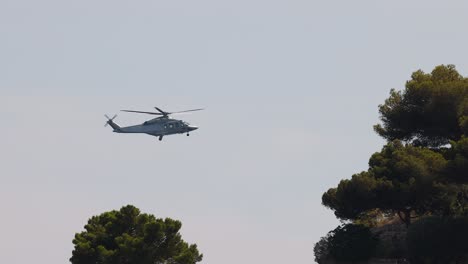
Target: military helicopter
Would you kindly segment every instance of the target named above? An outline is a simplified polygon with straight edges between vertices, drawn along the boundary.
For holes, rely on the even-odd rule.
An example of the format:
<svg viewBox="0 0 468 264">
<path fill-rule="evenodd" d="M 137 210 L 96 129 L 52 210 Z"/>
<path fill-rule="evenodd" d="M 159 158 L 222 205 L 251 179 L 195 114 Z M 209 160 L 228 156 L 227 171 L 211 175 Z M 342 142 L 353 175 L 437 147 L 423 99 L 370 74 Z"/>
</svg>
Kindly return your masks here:
<svg viewBox="0 0 468 264">
<path fill-rule="evenodd" d="M 142 124 L 124 127 L 121 127 L 113 121 L 118 115 L 114 115 L 111 119 L 107 115 L 103 115 L 108 119 L 105 126 L 109 125 L 113 128 L 113 132 L 118 133 L 142 133 L 158 137 L 160 142 L 165 135 L 180 134 L 186 133 L 188 137 L 190 132 L 199 128 L 191 125 L 184 121 L 170 118 L 169 115 L 187 112 L 199 111 L 204 109 L 194 109 L 182 111 L 174 112 L 168 112 L 164 111 L 157 107 L 153 107 L 159 112 L 151 112 L 128 110 L 120 110 L 124 112 L 139 113 L 154 115 L 160 116 L 153 119 L 146 121 Z"/>
</svg>

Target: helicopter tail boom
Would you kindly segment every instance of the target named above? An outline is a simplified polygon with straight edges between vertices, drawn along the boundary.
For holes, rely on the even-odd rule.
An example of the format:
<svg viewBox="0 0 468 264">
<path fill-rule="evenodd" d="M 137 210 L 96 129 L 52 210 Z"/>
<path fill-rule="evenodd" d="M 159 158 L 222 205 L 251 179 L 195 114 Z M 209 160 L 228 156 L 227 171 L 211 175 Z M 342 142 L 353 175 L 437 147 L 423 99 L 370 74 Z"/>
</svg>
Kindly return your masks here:
<svg viewBox="0 0 468 264">
<path fill-rule="evenodd" d="M 106 115 L 104 116 L 108 119 L 105 125 L 105 126 L 110 125 L 114 130 L 115 131 L 117 132 L 121 130 L 121 127 L 119 126 L 115 123 L 112 121 L 118 116 L 116 115 L 115 115 L 111 118 L 110 118 Z"/>
</svg>

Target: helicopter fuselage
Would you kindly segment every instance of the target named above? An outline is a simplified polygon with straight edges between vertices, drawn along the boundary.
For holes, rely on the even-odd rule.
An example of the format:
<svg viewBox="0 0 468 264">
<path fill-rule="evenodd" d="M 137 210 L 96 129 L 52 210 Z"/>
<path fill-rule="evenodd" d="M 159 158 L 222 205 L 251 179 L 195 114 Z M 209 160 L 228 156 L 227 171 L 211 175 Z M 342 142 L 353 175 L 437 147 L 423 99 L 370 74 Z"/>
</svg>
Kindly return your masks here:
<svg viewBox="0 0 468 264">
<path fill-rule="evenodd" d="M 125 127 L 114 127 L 113 132 L 118 133 L 142 133 L 160 137 L 168 135 L 176 134 L 180 134 L 187 133 L 187 135 L 192 131 L 198 129 L 198 127 L 189 125 L 188 123 L 181 120 L 174 119 L 168 118 L 160 118 L 162 117 L 150 120 L 138 125 L 129 126 Z"/>
</svg>

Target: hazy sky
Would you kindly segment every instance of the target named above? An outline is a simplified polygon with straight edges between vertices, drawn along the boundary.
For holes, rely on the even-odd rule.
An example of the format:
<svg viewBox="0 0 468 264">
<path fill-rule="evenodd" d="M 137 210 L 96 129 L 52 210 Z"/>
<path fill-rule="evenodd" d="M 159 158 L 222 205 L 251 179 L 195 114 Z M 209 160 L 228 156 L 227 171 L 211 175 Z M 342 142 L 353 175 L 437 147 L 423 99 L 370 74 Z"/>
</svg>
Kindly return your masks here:
<svg viewBox="0 0 468 264">
<path fill-rule="evenodd" d="M 414 69 L 430 71 L 438 64 L 455 64 L 462 75 L 468 75 L 467 47 L 468 3 L 464 1 L 351 1 L 257 0 L 217 1 L 212 0 L 138 1 L 66 1 L 0 0 L 0 236 L 0 263 L 18 264 L 31 263 L 66 264 L 71 255 L 73 234 L 82 231 L 88 217 L 132 203 L 145 212 L 181 220 L 183 238 L 190 243 L 197 243 L 204 256 L 203 264 L 314 263 L 313 246 L 318 239 L 339 224 L 332 212 L 321 206 L 321 194 L 341 180 L 366 169 L 369 156 L 380 149 L 383 142 L 371 129 L 378 120 L 377 106 L 388 96 L 390 88 L 402 89 Z M 104 126 L 104 113 L 112 115 L 122 109 L 152 110 L 153 105 L 171 111 L 205 107 L 205 111 L 179 116 L 201 128 L 188 137 L 181 135 L 167 137 L 161 142 L 152 136 L 116 134 Z M 116 122 L 122 126 L 143 122 L 147 116 L 120 112 Z"/>
</svg>

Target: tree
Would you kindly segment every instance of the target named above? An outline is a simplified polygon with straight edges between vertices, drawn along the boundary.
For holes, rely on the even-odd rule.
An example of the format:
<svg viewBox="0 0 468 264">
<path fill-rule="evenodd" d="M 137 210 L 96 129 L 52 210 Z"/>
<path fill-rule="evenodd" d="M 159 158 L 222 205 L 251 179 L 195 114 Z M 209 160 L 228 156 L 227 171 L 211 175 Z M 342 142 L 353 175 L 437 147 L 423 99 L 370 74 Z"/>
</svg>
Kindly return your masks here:
<svg viewBox="0 0 468 264">
<path fill-rule="evenodd" d="M 376 202 L 384 191 L 392 188 L 391 182 L 383 180 L 378 180 L 367 172 L 361 172 L 361 173 L 353 175 L 351 179 L 345 179 L 340 182 L 337 188 L 332 188 L 322 195 L 322 204 L 327 207 L 335 211 L 335 215 L 339 218 L 343 220 L 349 219 L 354 220 L 359 218 L 361 214 L 376 208 L 378 207 Z"/>
<path fill-rule="evenodd" d="M 341 261 L 363 261 L 369 259 L 373 254 L 379 240 L 373 235 L 368 227 L 362 225 L 350 224 L 344 224 L 331 231 L 317 243 L 314 245 L 314 253 L 316 258 L 316 262 L 320 264 L 325 262 L 329 259 Z"/>
<path fill-rule="evenodd" d="M 330 231 L 326 236 L 321 238 L 314 246 L 314 251 L 315 261 L 319 264 L 324 264 L 330 256 L 329 257 L 329 253 L 328 244 L 329 246 Z"/>
<path fill-rule="evenodd" d="M 391 90 L 390 96 L 379 108 L 381 123 L 374 126 L 374 130 L 388 142 L 381 150 L 370 157 L 368 170 L 355 174 L 351 178 L 340 181 L 337 187 L 330 189 L 322 195 L 322 204 L 333 210 L 337 218 L 371 226 L 377 223 L 379 219 L 371 220 L 372 216 L 378 218 L 396 214 L 409 229 L 407 238 L 413 263 L 438 264 L 466 258 L 468 230 L 468 146 L 468 79 L 461 76 L 452 65 L 439 65 L 429 75 L 420 70 L 413 73 L 404 90 L 400 91 Z M 350 225 L 346 225 L 331 232 L 314 247 L 317 259 L 323 260 L 324 256 L 332 255 L 339 258 L 353 252 L 348 250 L 355 239 Z M 358 241 L 363 245 L 372 251 L 373 246 L 364 241 Z M 420 219 L 412 224 L 413 217 Z"/>
<path fill-rule="evenodd" d="M 420 70 L 413 73 L 404 90 L 400 92 L 391 89 L 390 97 L 379 107 L 382 123 L 375 126 L 375 131 L 389 141 L 382 151 L 376 153 L 370 158 L 368 171 L 353 175 L 351 179 L 342 180 L 336 188 L 332 188 L 322 195 L 322 203 L 335 211 L 335 215 L 342 219 L 358 220 L 375 208 L 385 213 L 394 212 L 409 226 L 412 215 L 436 214 L 443 215 L 466 214 L 468 201 L 468 128 L 468 79 L 461 76 L 452 65 L 439 65 L 429 75 Z M 446 146 L 450 143 L 451 147 Z"/>
<path fill-rule="evenodd" d="M 456 70 L 454 65 L 439 65 L 429 75 L 420 70 L 413 73 L 410 80 L 406 83 L 406 89 L 402 92 L 391 89 L 390 96 L 379 108 L 382 124 L 374 126 L 375 131 L 384 138 L 390 141 L 397 139 L 417 145 L 437 147 L 449 143 L 450 140 L 459 140 L 463 134 L 468 132 L 468 79 L 461 76 Z"/>
<path fill-rule="evenodd" d="M 355 262 L 356 261 L 363 261 L 369 259 L 372 255 L 377 247 L 378 241 L 377 237 L 373 235 L 368 227 L 362 225 L 352 224 L 344 224 L 339 226 L 320 239 L 320 241 L 315 244 L 314 249 L 315 261 L 320 264 L 326 263 L 328 260 L 347 261 Z"/>
<path fill-rule="evenodd" d="M 190 245 L 183 241 L 179 232 L 182 225 L 180 221 L 173 220 L 169 218 L 163 219 L 156 218 L 152 215 L 148 214 L 142 214 L 139 209 L 131 205 L 123 206 L 119 211 L 106 212 L 100 215 L 91 217 L 85 227 L 86 231 L 76 234 L 73 243 L 75 246 L 70 261 L 74 264 L 87 264 L 91 263 L 114 264 L 193 264 L 202 260 L 202 255 L 199 253 L 196 244 Z"/>
<path fill-rule="evenodd" d="M 399 141 L 394 141 L 383 147 L 382 151 L 373 154 L 369 161 L 369 170 L 352 176 L 350 180 L 342 180 L 337 187 L 329 190 L 322 196 L 322 202 L 325 206 L 335 210 L 335 215 L 342 219 L 359 219 L 361 215 L 373 210 L 378 209 L 384 212 L 395 212 L 408 226 L 411 222 L 411 213 L 422 214 L 439 210 L 445 210 L 446 203 L 434 199 L 443 198 L 439 194 L 443 189 L 437 181 L 441 176 L 447 162 L 440 153 L 424 148 L 404 145 Z"/>
<path fill-rule="evenodd" d="M 458 141 L 451 141 L 451 148 L 445 152 L 445 154 L 449 161 L 448 162 L 446 173 L 446 179 L 448 182 L 452 182 L 460 184 L 468 184 L 468 137 L 463 137 Z"/>
<path fill-rule="evenodd" d="M 468 259 L 468 217 L 427 217 L 416 222 L 408 229 L 407 238 L 408 249 L 411 263 L 420 264 L 442 264 L 451 263 L 454 261 L 460 261 Z"/>
</svg>

